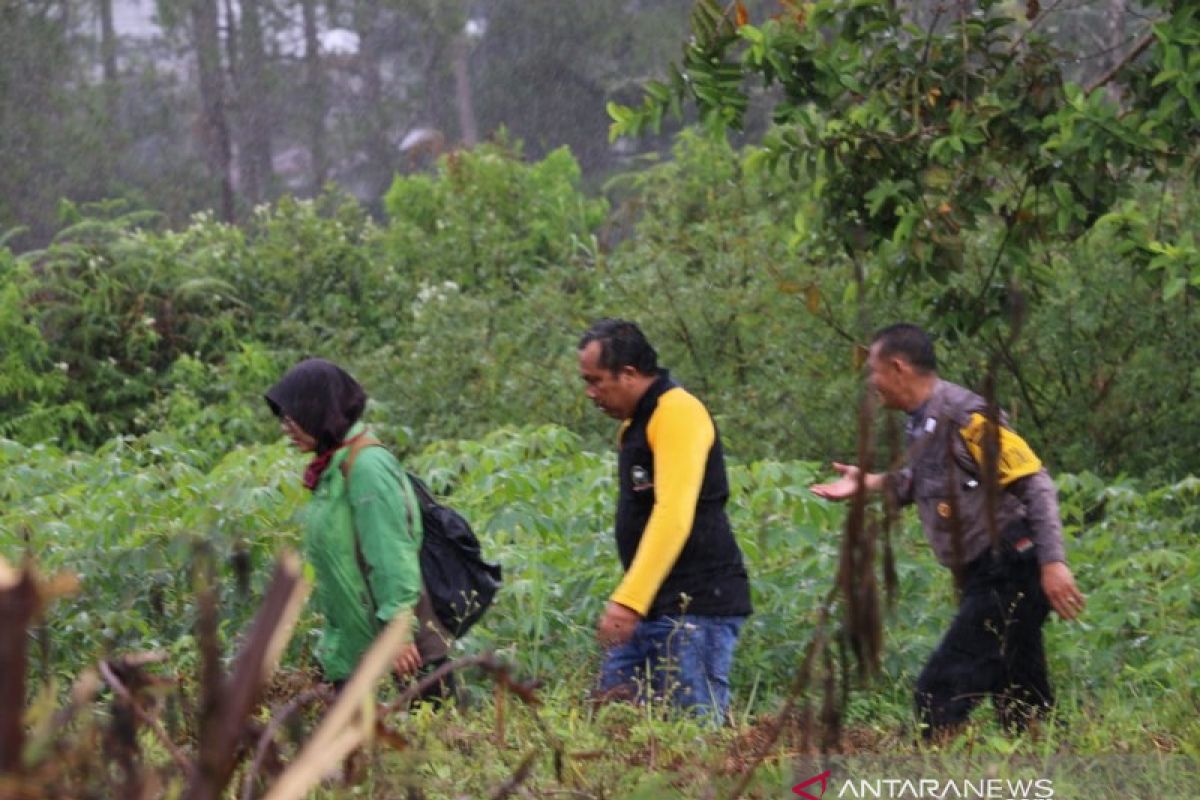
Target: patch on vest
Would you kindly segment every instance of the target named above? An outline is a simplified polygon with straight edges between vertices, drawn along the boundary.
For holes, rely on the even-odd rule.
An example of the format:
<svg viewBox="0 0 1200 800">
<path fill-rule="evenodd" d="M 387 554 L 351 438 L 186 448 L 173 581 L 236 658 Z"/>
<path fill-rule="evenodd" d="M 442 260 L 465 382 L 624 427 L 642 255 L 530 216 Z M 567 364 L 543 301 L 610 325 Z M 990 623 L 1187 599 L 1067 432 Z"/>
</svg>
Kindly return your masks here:
<svg viewBox="0 0 1200 800">
<path fill-rule="evenodd" d="M 936 509 L 939 516 L 945 519 L 951 518 L 951 507 L 949 503 L 943 502 L 939 502 Z"/>
<path fill-rule="evenodd" d="M 1007 486 L 1014 481 L 1039 472 L 1043 464 L 1023 439 L 1009 428 L 1000 427 L 998 441 L 999 446 L 998 461 L 999 482 L 1001 486 Z M 979 413 L 973 413 L 969 424 L 959 431 L 972 457 L 978 465 L 983 465 L 985 440 L 994 433 L 990 423 L 985 416 Z"/>
<path fill-rule="evenodd" d="M 631 468 L 630 474 L 632 490 L 636 492 L 644 491 L 653 488 L 653 484 L 650 478 L 649 472 L 642 466 L 636 465 Z"/>
</svg>

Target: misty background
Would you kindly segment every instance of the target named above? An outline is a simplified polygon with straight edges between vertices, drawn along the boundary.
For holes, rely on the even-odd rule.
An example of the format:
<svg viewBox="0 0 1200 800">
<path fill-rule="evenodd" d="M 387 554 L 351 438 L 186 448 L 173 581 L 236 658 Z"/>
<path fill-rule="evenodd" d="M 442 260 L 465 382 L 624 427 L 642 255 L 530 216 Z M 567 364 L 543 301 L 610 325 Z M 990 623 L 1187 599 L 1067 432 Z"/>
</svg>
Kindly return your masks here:
<svg viewBox="0 0 1200 800">
<path fill-rule="evenodd" d="M 218 220 L 240 221 L 257 205 L 287 194 L 310 197 L 332 186 L 355 197 L 376 215 L 394 175 L 429 169 L 441 154 L 500 138 L 533 160 L 566 145 L 581 165 L 587 187 L 598 188 L 614 172 L 638 167 L 643 152 L 666 153 L 675 121 L 660 135 L 609 143 L 606 102 L 636 103 L 642 81 L 662 75 L 687 38 L 690 0 L 8 0 L 0 4 L 0 36 L 5 43 L 0 66 L 0 241 L 19 251 L 45 245 L 81 204 L 105 201 L 122 212 L 148 209 L 163 226 L 183 225 L 194 212 L 211 209 Z M 1064 43 L 1064 73 L 1100 72 L 1119 55 L 1139 10 L 1125 0 L 1058 0 L 1061 7 L 1046 27 Z M 784 0 L 746 2 L 751 19 L 762 19 L 789 4 Z M 908 4 L 914 23 L 928 22 L 943 4 L 925 0 Z M 764 115 L 749 115 L 748 137 L 765 127 Z"/>
</svg>

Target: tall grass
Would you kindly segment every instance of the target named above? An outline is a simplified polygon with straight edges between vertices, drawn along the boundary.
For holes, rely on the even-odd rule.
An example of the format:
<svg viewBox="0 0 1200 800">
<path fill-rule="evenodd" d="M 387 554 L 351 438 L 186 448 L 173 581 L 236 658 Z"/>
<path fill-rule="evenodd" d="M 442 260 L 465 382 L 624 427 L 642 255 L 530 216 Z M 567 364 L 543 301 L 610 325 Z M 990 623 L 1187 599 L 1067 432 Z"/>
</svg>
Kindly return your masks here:
<svg viewBox="0 0 1200 800">
<path fill-rule="evenodd" d="M 459 646 L 461 653 L 494 650 L 540 686 L 542 723 L 510 702 L 501 742 L 489 682 L 471 681 L 472 707 L 439 715 L 426 708 L 398 722 L 419 744 L 413 752 L 380 757 L 370 774 L 382 793 L 417 780 L 429 797 L 476 796 L 497 787 L 531 748 L 543 754 L 528 785 L 546 793 L 574 791 L 588 797 L 696 797 L 725 785 L 753 759 L 763 726 L 779 707 L 814 626 L 820 600 L 834 580 L 843 508 L 815 499 L 806 489 L 822 469 L 813 463 L 764 461 L 731 465 L 731 514 L 751 572 L 756 609 L 739 644 L 733 677 L 733 727 L 708 732 L 657 707 L 590 707 L 586 697 L 600 657 L 591 630 L 620 575 L 610 530 L 615 494 L 613 456 L 583 451 L 577 436 L 559 426 L 498 430 L 481 440 L 434 444 L 409 464 L 474 523 L 489 556 L 504 563 L 506 582 L 495 607 Z M 306 499 L 298 481 L 302 460 L 279 444 L 238 448 L 215 460 L 189 443 L 155 435 L 121 441 L 86 455 L 0 441 L 0 553 L 13 562 L 30 555 L 43 571 L 71 570 L 83 577 L 83 593 L 54 607 L 34 649 L 33 683 L 62 687 L 85 666 L 113 651 L 162 648 L 171 654 L 168 670 L 185 677 L 194 671 L 193 604 L 188 570 L 194 539 L 204 540 L 227 561 L 223 581 L 224 635 L 232 640 L 255 603 L 274 552 L 297 544 L 296 512 Z M 1079 624 L 1048 623 L 1048 653 L 1060 704 L 1050 723 L 1027 737 L 1006 738 L 983 706 L 963 735 L 935 751 L 941 757 L 1037 758 L 1132 755 L 1200 758 L 1200 597 L 1200 556 L 1193 544 L 1200 521 L 1200 479 L 1151 488 L 1084 475 L 1059 476 L 1070 562 L 1089 601 Z M 909 696 L 916 674 L 954 612 L 950 578 L 932 559 L 913 518 L 896 541 L 900 588 L 897 605 L 886 621 L 882 676 L 853 688 L 845 708 L 844 750 L 855 754 L 929 756 L 913 735 Z M 786 796 L 797 740 L 789 735 L 756 776 L 758 796 Z M 312 618 L 304 621 L 284 661 L 290 670 L 304 669 L 311 658 Z M 246 554 L 251 567 L 248 595 L 237 590 L 234 553 Z M 566 764 L 555 775 L 552 739 L 565 743 Z M 1171 780 L 1186 786 L 1186 770 Z"/>
</svg>

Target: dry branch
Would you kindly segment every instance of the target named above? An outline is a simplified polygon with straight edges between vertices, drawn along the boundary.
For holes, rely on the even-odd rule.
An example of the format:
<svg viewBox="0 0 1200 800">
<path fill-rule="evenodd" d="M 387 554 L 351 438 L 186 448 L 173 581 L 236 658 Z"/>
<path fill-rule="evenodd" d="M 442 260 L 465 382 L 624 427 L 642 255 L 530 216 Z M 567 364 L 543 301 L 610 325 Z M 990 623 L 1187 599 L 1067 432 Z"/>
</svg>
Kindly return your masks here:
<svg viewBox="0 0 1200 800">
<path fill-rule="evenodd" d="M 1155 41 L 1155 34 L 1151 31 L 1144 35 L 1134 46 L 1129 53 L 1105 73 L 1086 87 L 1085 93 L 1089 94 L 1111 82 L 1120 72 L 1136 59 Z"/>
<path fill-rule="evenodd" d="M 253 709 L 262 687 L 274 668 L 291 632 L 307 594 L 308 584 L 301 578 L 299 558 L 293 553 L 285 552 L 280 558 L 272 581 L 228 681 L 221 681 L 215 706 L 206 709 L 196 772 L 184 797 L 188 800 L 216 800 L 230 779 L 236 764 L 246 720 Z M 211 697 L 212 687 L 206 687 L 205 695 Z"/>
<path fill-rule="evenodd" d="M 157 718 L 151 715 L 140 706 L 133 695 L 116 674 L 108 661 L 101 661 L 98 666 L 99 671 L 105 682 L 119 698 L 125 701 L 136 717 L 149 727 L 170 754 L 175 762 L 186 775 L 192 775 L 194 766 L 171 740 Z"/>
<path fill-rule="evenodd" d="M 491 795 L 492 800 L 504 800 L 512 795 L 529 777 L 536 755 L 536 750 L 527 754 L 518 767 L 514 774 Z"/>
<path fill-rule="evenodd" d="M 243 781 L 242 800 L 251 800 L 254 781 L 280 728 L 298 711 L 317 700 L 329 700 L 333 693 L 332 686 L 319 686 L 302 693 L 291 700 L 281 709 L 273 713 L 270 721 L 259 740 L 253 761 L 247 771 Z"/>
<path fill-rule="evenodd" d="M 38 610 L 38 592 L 32 573 L 28 568 L 18 572 L 0 558 L 0 618 L 5 622 L 0 628 L 0 709 L 5 710 L 0 716 L 0 774 L 20 772 L 24 741 L 23 716 L 21 712 L 25 705 L 28 636 L 27 631 Z"/>
<path fill-rule="evenodd" d="M 489 673 L 499 685 L 519 698 L 528 706 L 541 705 L 533 687 L 514 680 L 505 665 L 499 662 L 491 652 L 478 655 L 452 661 L 448 661 L 409 687 L 382 711 L 385 715 L 404 709 L 415 699 L 438 684 L 450 673 L 472 667 L 477 667 Z"/>
<path fill-rule="evenodd" d="M 389 670 L 397 654 L 408 638 L 410 615 L 402 615 L 394 619 L 375 640 L 326 717 L 292 764 L 283 774 L 266 795 L 266 800 L 300 800 L 327 773 L 368 738 L 373 730 L 374 703 L 373 694 L 377 680 Z"/>
<path fill-rule="evenodd" d="M 817 653 L 824 650 L 827 644 L 826 635 L 829 608 L 837 591 L 836 585 L 825 598 L 822 604 L 816 632 L 806 649 L 803 660 L 794 678 L 787 697 L 780 712 L 769 728 L 769 732 L 750 765 L 730 794 L 728 800 L 736 800 L 744 793 L 758 768 L 773 749 L 784 727 L 791 718 L 795 711 L 797 699 L 807 691 L 810 680 L 812 663 Z M 807 740 L 807 723 L 804 732 Z M 809 716 L 806 708 L 805 716 Z"/>
<path fill-rule="evenodd" d="M 875 555 L 877 531 L 868 521 L 868 492 L 865 477 L 873 468 L 874 454 L 871 423 L 875 409 L 873 395 L 868 392 L 863 395 L 859 410 L 858 462 L 859 470 L 858 486 L 850 501 L 838 570 L 838 585 L 845 603 L 845 630 L 862 676 L 878 674 L 882 647 L 882 627 L 879 609 L 878 587 L 875 572 Z"/>
</svg>

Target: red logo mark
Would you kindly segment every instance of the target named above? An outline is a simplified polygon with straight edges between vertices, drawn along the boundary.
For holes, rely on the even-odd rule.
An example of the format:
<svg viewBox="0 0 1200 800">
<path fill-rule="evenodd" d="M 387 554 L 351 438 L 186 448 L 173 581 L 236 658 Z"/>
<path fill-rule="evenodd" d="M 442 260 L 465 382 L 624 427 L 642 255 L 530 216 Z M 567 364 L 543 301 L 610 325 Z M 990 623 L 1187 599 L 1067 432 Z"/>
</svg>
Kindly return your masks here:
<svg viewBox="0 0 1200 800">
<path fill-rule="evenodd" d="M 792 788 L 793 793 L 802 798 L 809 800 L 820 800 L 824 795 L 827 788 L 827 782 L 831 774 L 830 769 L 826 771 L 810 778 L 803 782 L 796 785 Z M 813 795 L 803 789 L 818 782 L 820 783 L 820 795 Z"/>
</svg>

